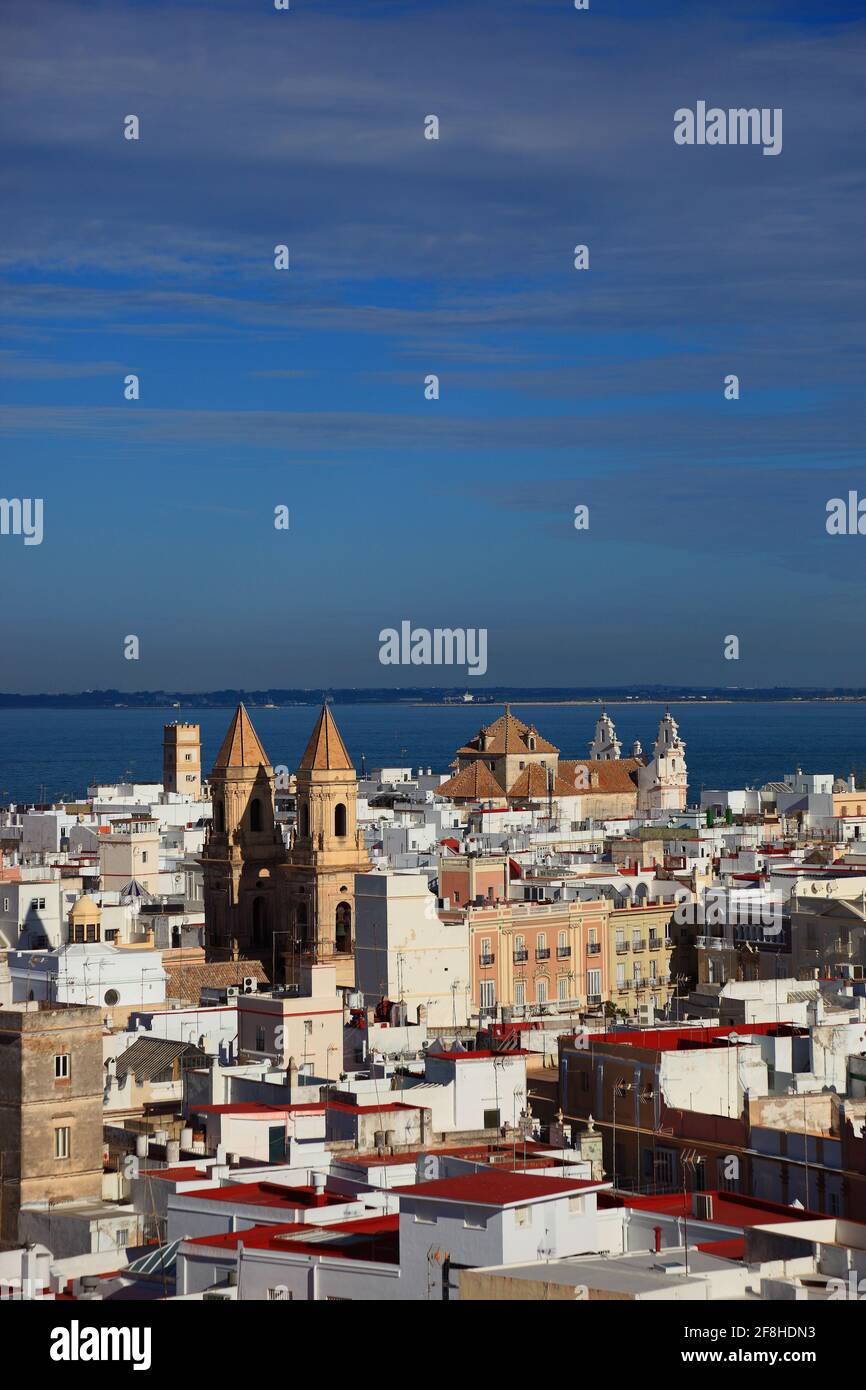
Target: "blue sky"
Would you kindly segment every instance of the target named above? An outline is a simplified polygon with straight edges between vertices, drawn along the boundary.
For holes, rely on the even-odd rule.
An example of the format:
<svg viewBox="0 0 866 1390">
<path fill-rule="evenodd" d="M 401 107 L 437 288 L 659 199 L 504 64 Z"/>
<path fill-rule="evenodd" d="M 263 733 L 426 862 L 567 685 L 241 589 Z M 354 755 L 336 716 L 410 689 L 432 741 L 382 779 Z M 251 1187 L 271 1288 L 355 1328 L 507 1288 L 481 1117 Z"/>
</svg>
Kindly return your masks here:
<svg viewBox="0 0 866 1390">
<path fill-rule="evenodd" d="M 266 3 L 6 2 L 3 12 L 0 396 L 5 496 L 45 498 L 43 545 L 1 536 L 3 690 L 120 689 L 461 683 L 460 672 L 381 667 L 377 633 L 388 625 L 487 627 L 490 683 L 866 684 L 862 537 L 827 537 L 825 502 L 865 483 L 864 468 L 862 3 L 604 3 L 576 13 L 567 1 L 294 3 L 288 15 Z M 720 106 L 783 107 L 784 150 L 676 147 L 672 113 L 701 99 Z M 123 402 L 126 373 L 141 376 L 141 401 Z M 273 246 L 289 244 L 292 270 L 273 270 Z M 589 244 L 591 270 L 575 272 L 571 248 Z M 590 531 L 574 532 L 575 504 L 590 505 Z M 723 400 L 726 373 L 740 375 L 741 400 Z M 141 660 L 123 660 L 124 635 L 140 636 Z M 140 116 L 140 141 L 121 138 L 126 114 Z M 723 638 L 740 636 L 740 662 L 723 660 Z M 275 505 L 291 508 L 290 531 L 274 531 Z M 424 401 L 423 380 L 439 374 L 441 400 Z M 422 139 L 428 113 L 441 121 L 439 142 Z"/>
</svg>

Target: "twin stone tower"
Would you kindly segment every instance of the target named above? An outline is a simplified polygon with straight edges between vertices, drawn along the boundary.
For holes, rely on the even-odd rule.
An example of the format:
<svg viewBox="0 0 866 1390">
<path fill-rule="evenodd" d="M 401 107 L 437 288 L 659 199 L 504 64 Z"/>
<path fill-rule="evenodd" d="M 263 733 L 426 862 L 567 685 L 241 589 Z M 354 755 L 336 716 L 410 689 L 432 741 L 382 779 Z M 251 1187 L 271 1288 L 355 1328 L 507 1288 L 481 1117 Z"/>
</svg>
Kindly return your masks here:
<svg viewBox="0 0 866 1390">
<path fill-rule="evenodd" d="M 202 855 L 208 961 L 259 960 L 269 978 L 295 979 L 301 963 L 329 962 L 337 965 L 338 984 L 354 984 L 354 875 L 371 869 L 362 834 L 357 827 L 357 777 L 329 707 L 323 707 L 296 773 L 296 819 L 288 849 L 275 816 L 276 776 L 244 706 L 239 704 L 209 777 L 214 816 Z"/>
</svg>

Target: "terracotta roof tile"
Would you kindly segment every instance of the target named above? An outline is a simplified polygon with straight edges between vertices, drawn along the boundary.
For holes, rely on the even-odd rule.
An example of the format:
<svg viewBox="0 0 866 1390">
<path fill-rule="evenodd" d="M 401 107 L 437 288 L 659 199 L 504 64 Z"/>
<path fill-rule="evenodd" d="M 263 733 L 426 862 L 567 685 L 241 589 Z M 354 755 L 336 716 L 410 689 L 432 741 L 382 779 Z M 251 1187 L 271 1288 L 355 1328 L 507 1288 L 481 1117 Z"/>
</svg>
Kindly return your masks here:
<svg viewBox="0 0 866 1390">
<path fill-rule="evenodd" d="M 546 798 L 551 790 L 554 796 L 573 796 L 578 794 L 573 783 L 569 782 L 559 775 L 554 776 L 552 788 L 548 785 L 548 769 L 538 764 L 530 764 L 521 772 L 508 790 L 508 799 L 524 799 L 528 798 L 541 799 Z"/>
<path fill-rule="evenodd" d="M 594 760 L 590 759 L 560 760 L 559 767 L 560 777 L 573 787 L 577 787 L 576 774 L 578 768 L 585 768 L 590 781 L 590 786 L 584 789 L 588 792 L 614 793 L 618 792 L 633 793 L 637 792 L 637 780 L 638 770 L 643 764 L 637 759 L 629 758 L 616 760 Z"/>
<path fill-rule="evenodd" d="M 478 760 L 463 769 L 437 789 L 437 794 L 455 800 L 505 800 L 505 792 L 489 768 L 482 761 Z"/>
<path fill-rule="evenodd" d="M 535 745 L 532 752 L 558 753 L 558 749 L 542 737 L 534 727 L 526 724 L 511 713 L 510 708 L 506 706 L 505 713 L 488 726 L 484 726 L 479 732 L 459 753 L 487 752 L 494 754 L 529 752 L 529 737 L 534 735 Z M 488 741 L 486 747 L 484 741 L 486 735 Z"/>
<path fill-rule="evenodd" d="M 171 960 L 171 951 L 166 951 L 163 957 L 163 964 L 168 977 L 166 991 L 168 996 L 195 1005 L 199 1004 L 201 989 L 207 987 L 220 989 L 230 985 L 241 985 L 245 977 L 254 977 L 259 984 L 269 985 L 268 976 L 259 960 L 241 960 L 230 962 L 208 962 L 186 963 Z"/>
</svg>

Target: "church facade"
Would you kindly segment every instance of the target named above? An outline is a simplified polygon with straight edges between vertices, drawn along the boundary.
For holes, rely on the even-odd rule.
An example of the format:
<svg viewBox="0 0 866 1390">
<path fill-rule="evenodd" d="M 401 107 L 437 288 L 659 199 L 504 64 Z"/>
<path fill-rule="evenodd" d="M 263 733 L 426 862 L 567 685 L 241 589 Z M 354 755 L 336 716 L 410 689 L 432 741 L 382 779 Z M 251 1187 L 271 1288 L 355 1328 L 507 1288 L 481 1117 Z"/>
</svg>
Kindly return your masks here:
<svg viewBox="0 0 866 1390">
<path fill-rule="evenodd" d="M 209 778 L 214 818 L 202 853 L 207 953 L 208 960 L 259 960 L 269 977 L 295 977 L 301 963 L 328 961 L 337 965 L 338 983 L 354 983 L 354 875 L 370 868 L 362 834 L 357 827 L 357 777 L 330 710 L 324 705 L 296 774 L 297 818 L 287 845 L 275 815 L 275 774 L 244 706 L 238 706 Z"/>
</svg>

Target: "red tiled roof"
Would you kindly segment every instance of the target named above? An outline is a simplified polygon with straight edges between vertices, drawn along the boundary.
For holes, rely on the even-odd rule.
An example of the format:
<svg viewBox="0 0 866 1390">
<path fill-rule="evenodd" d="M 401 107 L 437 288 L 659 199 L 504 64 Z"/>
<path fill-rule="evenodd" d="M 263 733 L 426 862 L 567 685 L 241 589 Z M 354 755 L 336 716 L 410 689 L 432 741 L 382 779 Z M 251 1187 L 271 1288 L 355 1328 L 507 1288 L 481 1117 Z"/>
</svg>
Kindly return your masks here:
<svg viewBox="0 0 866 1390">
<path fill-rule="evenodd" d="M 184 1198 L 190 1197 L 222 1202 L 233 1203 L 238 1206 L 302 1208 L 311 1208 L 317 1206 L 345 1204 L 350 1198 L 332 1193 L 317 1194 L 312 1186 L 289 1187 L 274 1183 L 261 1182 L 231 1184 L 210 1189 L 202 1189 L 182 1194 Z"/>
<path fill-rule="evenodd" d="M 583 1190 L 598 1188 L 599 1184 L 584 1180 L 557 1178 L 490 1169 L 489 1171 L 478 1172 L 396 1188 L 397 1192 L 409 1196 L 497 1207 L 525 1203 L 537 1199 L 575 1194 Z"/>
<path fill-rule="evenodd" d="M 636 793 L 638 769 L 644 765 L 637 759 L 628 758 L 613 760 L 594 760 L 590 759 L 560 760 L 559 767 L 559 776 L 573 787 L 578 786 L 577 769 L 586 769 L 585 777 L 589 779 L 590 785 L 582 789 L 584 793 L 615 793 L 619 792 Z"/>
<path fill-rule="evenodd" d="M 388 1102 L 380 1104 L 371 1104 L 361 1105 L 338 1101 L 331 1101 L 327 1109 L 351 1113 L 362 1114 L 417 1110 L 425 1108 L 403 1102 Z"/>
<path fill-rule="evenodd" d="M 454 800 L 504 800 L 506 794 L 491 770 L 479 759 L 463 769 L 436 789 L 436 794 Z"/>
<path fill-rule="evenodd" d="M 713 1216 L 708 1219 L 709 1224 L 746 1229 L 756 1226 L 816 1219 L 826 1219 L 826 1215 L 741 1194 L 721 1191 L 714 1191 L 704 1194 L 713 1200 Z M 622 1195 L 606 1192 L 599 1195 L 599 1208 L 626 1207 L 680 1217 L 693 1215 L 693 1194 L 679 1192 L 641 1196 Z"/>
<path fill-rule="evenodd" d="M 321 1256 L 325 1254 L 352 1259 L 374 1259 L 391 1263 L 398 1260 L 397 1238 L 399 1230 L 398 1215 L 383 1215 L 320 1226 L 313 1223 L 290 1223 L 283 1225 L 267 1225 L 251 1227 L 245 1230 L 186 1238 L 185 1245 L 199 1244 L 206 1248 L 232 1250 L 242 1244 L 247 1249 L 264 1249 Z"/>
<path fill-rule="evenodd" d="M 535 753 L 558 753 L 558 749 L 542 737 L 534 727 L 526 724 L 511 713 L 510 709 L 507 705 L 504 714 L 490 724 L 482 727 L 478 734 L 459 750 L 459 754 L 483 752 L 490 754 L 517 753 L 531 751 Z M 529 744 L 529 735 L 535 737 L 535 746 L 530 751 Z M 484 748 L 485 735 L 489 744 Z"/>
<path fill-rule="evenodd" d="M 251 1247 L 268 1248 L 277 1236 L 309 1231 L 310 1225 L 303 1223 L 290 1223 L 283 1225 L 254 1226 L 245 1230 L 185 1238 L 184 1244 L 201 1244 L 208 1247 L 230 1249 L 236 1247 L 240 1241 Z"/>
<path fill-rule="evenodd" d="M 160 1169 L 141 1170 L 139 1176 L 147 1177 L 176 1182 L 190 1180 L 206 1180 L 208 1176 L 208 1170 L 195 1167 L 176 1166 Z"/>
<path fill-rule="evenodd" d="M 578 795 L 574 782 L 568 780 L 561 775 L 555 775 L 551 785 L 548 774 L 550 770 L 538 764 L 530 764 L 521 771 L 508 790 L 508 800 L 543 799 L 551 795 L 559 797 Z"/>
<path fill-rule="evenodd" d="M 732 1032 L 745 1041 L 751 1036 L 787 1035 L 804 1031 L 787 1021 L 778 1024 L 774 1022 L 688 1028 L 681 1028 L 611 1031 L 595 1034 L 595 1040 L 600 1047 L 609 1045 L 634 1047 L 657 1052 L 681 1050 L 685 1048 L 710 1047 L 724 1042 Z"/>
</svg>

